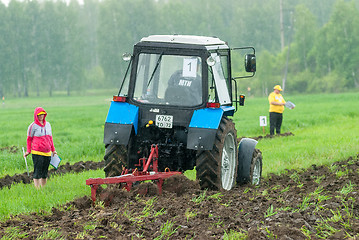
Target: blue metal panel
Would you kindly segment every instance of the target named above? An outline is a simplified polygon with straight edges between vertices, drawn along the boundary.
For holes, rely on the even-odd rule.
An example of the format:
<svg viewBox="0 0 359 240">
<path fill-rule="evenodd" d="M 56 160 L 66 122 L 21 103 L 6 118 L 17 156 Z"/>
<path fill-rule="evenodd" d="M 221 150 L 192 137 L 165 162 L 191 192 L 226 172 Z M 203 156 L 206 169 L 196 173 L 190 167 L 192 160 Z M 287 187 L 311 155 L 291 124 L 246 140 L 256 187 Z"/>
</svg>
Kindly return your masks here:
<svg viewBox="0 0 359 240">
<path fill-rule="evenodd" d="M 112 101 L 110 106 L 106 120 L 106 122 L 110 123 L 127 124 L 131 124 L 135 127 L 134 128 L 137 135 L 138 121 L 138 116 L 139 108 L 136 106 L 129 104 L 130 103 L 116 102 Z"/>
<path fill-rule="evenodd" d="M 221 120 L 223 115 L 223 109 L 219 108 L 207 108 L 203 109 L 195 110 L 192 117 L 189 127 L 192 128 L 203 128 L 214 129 L 218 129 Z"/>
</svg>

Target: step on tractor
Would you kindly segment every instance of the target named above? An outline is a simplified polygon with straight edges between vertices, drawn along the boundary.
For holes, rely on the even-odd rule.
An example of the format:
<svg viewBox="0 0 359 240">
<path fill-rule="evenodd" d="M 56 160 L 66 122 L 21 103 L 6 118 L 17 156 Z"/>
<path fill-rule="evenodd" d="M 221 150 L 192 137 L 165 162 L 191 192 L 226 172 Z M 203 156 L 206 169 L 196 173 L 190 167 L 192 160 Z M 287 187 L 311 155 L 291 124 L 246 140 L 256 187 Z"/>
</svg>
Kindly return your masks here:
<svg viewBox="0 0 359 240">
<path fill-rule="evenodd" d="M 102 184 L 122 183 L 127 190 L 131 189 L 132 184 L 146 180 L 156 181 L 160 191 L 164 179 L 187 170 L 196 170 L 196 177 L 202 189 L 231 190 L 235 185 L 248 183 L 256 185 L 260 183 L 262 171 L 262 154 L 256 147 L 257 141 L 245 137 L 238 143 L 235 124 L 231 118 L 240 106 L 244 104 L 245 96 L 237 94 L 237 80 L 241 78 L 253 77 L 256 70 L 255 48 L 251 47 L 231 48 L 223 41 L 215 37 L 180 35 L 153 35 L 141 39 L 134 47 L 132 54 L 124 54 L 123 59 L 129 62 L 125 75 L 121 82 L 118 94 L 114 96 L 109 109 L 104 128 L 105 160 L 105 178 L 88 179 L 86 183 L 92 187 L 92 197 L 94 201 L 97 187 Z M 235 70 L 231 62 L 240 62 L 232 56 L 236 55 L 244 57 L 244 65 Z M 239 76 L 232 76 L 235 71 Z"/>
</svg>

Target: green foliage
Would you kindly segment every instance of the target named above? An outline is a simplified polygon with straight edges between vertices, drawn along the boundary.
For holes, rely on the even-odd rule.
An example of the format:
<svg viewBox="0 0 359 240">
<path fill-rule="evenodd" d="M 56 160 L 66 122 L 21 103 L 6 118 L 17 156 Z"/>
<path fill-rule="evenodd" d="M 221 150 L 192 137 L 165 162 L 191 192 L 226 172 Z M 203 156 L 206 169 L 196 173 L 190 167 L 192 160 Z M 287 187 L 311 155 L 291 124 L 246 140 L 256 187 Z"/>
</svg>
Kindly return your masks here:
<svg viewBox="0 0 359 240">
<path fill-rule="evenodd" d="M 358 6 L 354 1 L 332 0 L 302 1 L 303 0 L 283 1 L 283 29 L 279 21 L 279 5 L 277 0 L 254 0 L 249 2 L 244 0 L 170 0 L 112 0 L 104 1 L 96 0 L 86 1 L 80 6 L 76 0 L 67 4 L 63 1 L 11 1 L 8 6 L 0 4 L 0 54 L 0 97 L 5 96 L 53 95 L 57 91 L 64 91 L 68 95 L 90 89 L 119 87 L 127 65 L 120 59 L 123 52 L 132 52 L 132 46 L 143 37 L 153 34 L 185 34 L 217 36 L 228 42 L 231 47 L 253 46 L 257 49 L 258 61 L 257 75 L 253 80 L 243 79 L 241 89 L 245 94 L 250 86 L 249 94 L 260 96 L 266 95 L 273 85 L 282 82 L 288 55 L 288 65 L 287 92 L 318 92 L 327 80 L 327 76 L 335 72 L 340 77 L 334 80 L 341 83 L 323 90 L 327 92 L 342 92 L 358 88 L 359 37 L 358 28 L 359 19 Z M 237 65 L 243 63 L 242 58 L 235 57 L 232 62 Z M 285 47 L 281 50 L 281 34 L 283 34 Z"/>
<path fill-rule="evenodd" d="M 282 68 L 276 63 L 280 60 L 267 51 L 263 51 L 258 58 L 257 63 L 257 69 L 261 69 L 258 71 L 253 79 L 248 79 L 249 84 L 247 84 L 240 82 L 240 86 L 244 87 L 251 86 L 251 91 L 247 93 L 250 97 L 251 95 L 258 96 L 263 96 L 269 94 L 273 86 L 280 83 L 281 79 L 281 72 Z"/>
<path fill-rule="evenodd" d="M 187 222 L 188 222 L 190 218 L 196 217 L 198 213 L 195 211 L 190 211 L 190 208 L 187 208 L 185 212 L 185 216 L 187 220 Z"/>
<path fill-rule="evenodd" d="M 65 239 L 65 237 L 61 237 L 61 232 L 60 234 L 58 230 L 53 229 L 53 230 L 48 231 L 41 234 L 37 239 L 37 240 L 41 240 L 56 239 L 60 240 Z"/>
<path fill-rule="evenodd" d="M 225 232 L 223 238 L 225 240 L 244 240 L 248 239 L 248 235 L 246 231 L 244 230 L 238 231 L 240 232 L 231 229 L 228 234 L 225 230 Z"/>
<path fill-rule="evenodd" d="M 168 221 L 161 226 L 160 236 L 156 237 L 155 240 L 168 239 L 174 234 L 175 234 L 180 226 L 174 228 L 174 222 L 167 220 Z"/>
<path fill-rule="evenodd" d="M 18 226 L 16 227 L 10 227 L 6 229 L 5 234 L 1 239 L 2 240 L 13 240 L 26 238 L 28 234 L 26 233 L 20 233 L 19 227 Z"/>
<path fill-rule="evenodd" d="M 329 92 L 327 91 L 326 90 L 327 84 L 319 85 L 319 86 L 323 88 L 315 89 L 313 90 L 315 91 L 310 91 L 308 85 L 317 88 L 319 83 L 312 80 L 313 77 L 311 72 L 307 70 L 306 71 L 302 71 L 295 74 L 293 74 L 289 75 L 290 79 L 291 80 L 287 82 L 286 87 L 287 89 L 291 89 L 291 94 L 297 94 L 308 91 L 312 92 Z M 318 80 L 322 80 L 321 78 Z"/>
<path fill-rule="evenodd" d="M 352 184 L 351 181 L 345 185 L 341 190 L 340 193 L 345 196 L 352 192 L 354 190 L 354 186 L 357 184 Z"/>
<path fill-rule="evenodd" d="M 338 92 L 350 91 L 359 87 L 358 75 L 359 71 L 358 65 L 359 59 L 358 49 L 359 39 L 358 29 L 359 19 L 359 12 L 357 6 L 352 2 L 346 2 L 339 0 L 334 4 L 333 10 L 327 23 L 318 30 L 316 16 L 312 12 L 314 9 L 304 5 L 297 5 L 294 12 L 287 42 L 287 47 L 280 52 L 272 53 L 268 56 L 266 51 L 258 53 L 258 73 L 251 86 L 256 96 L 267 95 L 268 93 L 275 84 L 281 84 L 285 74 L 285 70 L 284 66 L 288 65 L 288 75 L 286 80 L 285 89 L 287 93 L 309 93 Z"/>
<path fill-rule="evenodd" d="M 100 89 L 102 86 L 105 79 L 105 77 L 103 69 L 102 70 L 101 66 L 97 66 L 85 71 L 85 77 L 89 88 L 91 88 Z"/>
<path fill-rule="evenodd" d="M 269 239 L 279 239 L 277 238 L 279 237 L 272 233 L 268 227 L 264 227 L 266 228 L 264 229 L 266 233 L 266 237 Z"/>
<path fill-rule="evenodd" d="M 190 200 L 197 204 L 199 204 L 203 202 L 206 198 L 206 194 L 207 192 L 206 190 L 204 191 L 197 197 L 194 197 Z"/>
<path fill-rule="evenodd" d="M 275 211 L 274 212 L 274 208 L 272 204 L 267 210 L 265 214 L 264 212 L 264 217 L 267 218 L 277 214 L 279 212 Z"/>
<path fill-rule="evenodd" d="M 216 199 L 219 203 L 221 201 L 221 197 L 223 197 L 223 194 L 219 192 L 220 193 L 216 193 L 207 197 L 209 199 Z"/>
<path fill-rule="evenodd" d="M 318 93 L 339 92 L 342 90 L 341 89 L 345 88 L 345 80 L 340 74 L 335 71 L 333 71 L 322 77 L 317 77 L 313 79 L 312 80 L 312 81 L 308 83 L 308 86 L 307 91 L 311 93 Z"/>
<path fill-rule="evenodd" d="M 313 39 L 316 35 L 317 27 L 317 22 L 315 17 L 305 5 L 297 5 L 295 9 L 294 17 L 295 21 L 295 32 L 293 33 L 294 43 L 295 43 L 293 51 L 294 55 L 298 57 L 298 62 L 296 66 L 294 66 L 293 72 L 298 72 L 305 71 L 310 68 L 310 64 L 308 56 L 312 48 L 314 43 Z M 309 79 L 303 79 L 307 81 Z"/>
</svg>

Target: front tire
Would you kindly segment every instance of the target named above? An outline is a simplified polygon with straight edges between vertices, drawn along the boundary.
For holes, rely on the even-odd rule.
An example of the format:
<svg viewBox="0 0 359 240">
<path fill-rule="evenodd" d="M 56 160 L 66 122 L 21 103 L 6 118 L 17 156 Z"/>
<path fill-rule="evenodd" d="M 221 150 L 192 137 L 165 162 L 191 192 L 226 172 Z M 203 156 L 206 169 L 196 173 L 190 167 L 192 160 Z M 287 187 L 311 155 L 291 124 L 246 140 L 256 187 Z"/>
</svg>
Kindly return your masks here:
<svg viewBox="0 0 359 240">
<path fill-rule="evenodd" d="M 196 158 L 196 162 L 197 178 L 202 189 L 223 190 L 230 190 L 234 187 L 237 174 L 237 170 L 238 160 L 236 132 L 234 124 L 231 120 L 226 117 L 223 117 L 217 131 L 215 142 L 212 150 L 208 151 L 199 151 Z"/>
</svg>

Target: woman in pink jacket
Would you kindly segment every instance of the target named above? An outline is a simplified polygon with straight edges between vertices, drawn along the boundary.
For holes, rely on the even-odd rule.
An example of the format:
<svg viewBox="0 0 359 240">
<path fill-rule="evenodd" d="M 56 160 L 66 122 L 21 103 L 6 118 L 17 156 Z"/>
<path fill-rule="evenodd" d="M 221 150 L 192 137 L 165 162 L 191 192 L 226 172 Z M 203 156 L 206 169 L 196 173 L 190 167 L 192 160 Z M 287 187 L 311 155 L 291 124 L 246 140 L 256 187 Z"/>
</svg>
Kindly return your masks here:
<svg viewBox="0 0 359 240">
<path fill-rule="evenodd" d="M 51 154 L 57 154 L 54 147 L 51 127 L 50 123 L 45 120 L 47 114 L 45 110 L 41 107 L 37 107 L 34 112 L 34 121 L 29 125 L 27 133 L 27 150 L 24 157 L 27 157 L 31 152 L 34 166 L 34 171 L 33 176 L 34 184 L 36 188 L 44 187 L 47 184 L 48 170 L 51 158 Z"/>
</svg>

